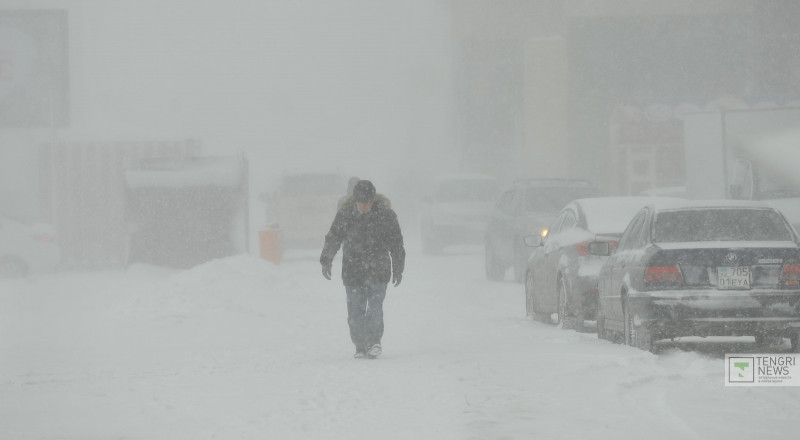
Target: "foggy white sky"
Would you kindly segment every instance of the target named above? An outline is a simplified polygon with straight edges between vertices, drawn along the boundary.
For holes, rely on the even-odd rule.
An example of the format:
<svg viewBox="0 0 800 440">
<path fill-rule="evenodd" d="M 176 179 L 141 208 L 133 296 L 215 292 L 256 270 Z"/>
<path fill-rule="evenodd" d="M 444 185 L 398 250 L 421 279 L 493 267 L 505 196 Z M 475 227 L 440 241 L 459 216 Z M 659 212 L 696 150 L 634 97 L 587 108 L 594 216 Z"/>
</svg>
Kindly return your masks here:
<svg viewBox="0 0 800 440">
<path fill-rule="evenodd" d="M 451 124 L 452 87 L 450 37 L 447 17 L 437 1 L 416 0 L 400 2 L 357 0 L 333 1 L 239 1 L 233 2 L 176 0 L 160 1 L 83 1 L 71 4 L 73 130 L 96 138 L 95 132 L 134 136 L 195 137 L 202 141 L 208 154 L 244 148 L 256 169 L 276 171 L 276 160 L 293 169 L 337 166 L 347 173 L 352 156 L 362 157 L 361 166 L 386 167 L 388 161 L 410 163 L 402 158 L 452 144 Z"/>
<path fill-rule="evenodd" d="M 18 161 L 15 156 L 46 140 L 82 141 L 200 140 L 209 155 L 244 150 L 251 160 L 251 186 L 256 192 L 266 190 L 282 171 L 335 170 L 387 182 L 400 175 L 455 171 L 463 160 L 466 169 L 493 172 L 508 177 L 585 177 L 612 192 L 634 193 L 649 186 L 681 184 L 679 159 L 631 184 L 619 176 L 634 173 L 613 151 L 622 147 L 609 140 L 609 114 L 616 103 L 630 99 L 672 105 L 686 99 L 699 106 L 718 96 L 795 94 L 797 33 L 792 19 L 800 10 L 791 3 L 765 3 L 759 8 L 746 1 L 705 0 L 670 4 L 646 1 L 654 13 L 634 16 L 627 0 L 596 2 L 410 0 L 399 2 L 384 0 L 235 0 L 0 0 L 0 9 L 66 9 L 69 13 L 69 127 L 54 131 L 45 128 L 0 130 L 0 144 L 15 146 L 1 152 L 3 158 L 14 157 L 15 166 L 0 166 L 0 202 L 16 205 L 6 211 L 36 212 L 27 199 L 9 188 L 18 178 L 3 177 L 21 168 L 30 177 L 37 171 L 36 155 Z M 559 33 L 567 38 L 567 51 L 553 55 L 548 48 L 532 43 Z"/>
</svg>

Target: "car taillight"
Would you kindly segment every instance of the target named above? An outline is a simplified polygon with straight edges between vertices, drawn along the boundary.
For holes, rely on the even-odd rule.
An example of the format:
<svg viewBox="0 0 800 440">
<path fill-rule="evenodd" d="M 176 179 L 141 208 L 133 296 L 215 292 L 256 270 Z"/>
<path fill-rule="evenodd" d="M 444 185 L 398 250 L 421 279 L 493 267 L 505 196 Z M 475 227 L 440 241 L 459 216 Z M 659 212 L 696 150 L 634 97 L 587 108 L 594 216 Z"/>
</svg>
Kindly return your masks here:
<svg viewBox="0 0 800 440">
<path fill-rule="evenodd" d="M 586 241 L 575 244 L 575 248 L 576 252 L 579 256 L 585 256 L 590 254 L 590 244 L 595 241 Z M 615 250 L 618 244 L 618 241 L 609 240 L 607 242 L 609 246 L 609 254 Z M 602 239 L 600 242 L 603 243 Z"/>
<path fill-rule="evenodd" d="M 795 286 L 800 285 L 800 263 L 795 262 L 791 262 L 784 265 L 782 269 L 780 278 L 786 285 L 790 285 Z"/>
<path fill-rule="evenodd" d="M 650 266 L 646 268 L 644 279 L 644 283 L 674 282 L 683 282 L 683 277 L 679 268 L 676 264 L 671 266 Z"/>
<path fill-rule="evenodd" d="M 576 252 L 579 256 L 585 256 L 590 254 L 589 249 L 589 241 L 585 241 L 587 242 L 582 242 L 575 244 L 575 248 Z"/>
<path fill-rule="evenodd" d="M 51 242 L 55 241 L 55 237 L 50 235 L 42 234 L 36 234 L 32 236 L 33 240 L 44 242 Z"/>
</svg>

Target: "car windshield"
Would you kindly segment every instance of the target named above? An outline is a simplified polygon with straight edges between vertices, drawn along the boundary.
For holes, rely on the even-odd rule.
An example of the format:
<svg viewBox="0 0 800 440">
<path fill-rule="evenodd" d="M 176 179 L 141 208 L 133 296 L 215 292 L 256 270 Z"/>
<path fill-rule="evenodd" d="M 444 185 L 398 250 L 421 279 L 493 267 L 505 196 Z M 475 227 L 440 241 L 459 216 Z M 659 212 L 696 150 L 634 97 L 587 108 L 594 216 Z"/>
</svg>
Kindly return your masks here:
<svg viewBox="0 0 800 440">
<path fill-rule="evenodd" d="M 493 200 L 498 193 L 498 187 L 494 181 L 486 180 L 481 180 L 475 181 L 465 180 L 461 181 L 448 182 L 440 186 L 437 192 L 436 197 L 438 201 L 447 202 L 489 202 Z"/>
<path fill-rule="evenodd" d="M 789 241 L 793 239 L 791 231 L 787 227 L 782 217 L 775 211 L 767 209 L 706 209 L 702 210 L 685 210 L 661 212 L 657 214 L 653 235 L 653 242 L 730 241 Z"/>
<path fill-rule="evenodd" d="M 576 199 L 594 197 L 600 195 L 600 191 L 593 187 L 552 187 L 548 188 L 542 188 L 528 191 L 525 200 L 525 211 L 529 213 L 542 212 L 557 212 L 568 203 Z"/>
</svg>

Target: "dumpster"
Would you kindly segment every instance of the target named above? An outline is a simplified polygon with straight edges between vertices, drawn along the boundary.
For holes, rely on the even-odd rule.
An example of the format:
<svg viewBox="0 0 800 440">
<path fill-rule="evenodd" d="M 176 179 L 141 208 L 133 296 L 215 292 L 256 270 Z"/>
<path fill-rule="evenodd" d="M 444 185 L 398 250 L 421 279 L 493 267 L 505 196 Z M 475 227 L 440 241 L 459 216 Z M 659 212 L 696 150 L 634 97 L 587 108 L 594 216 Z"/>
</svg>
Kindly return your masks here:
<svg viewBox="0 0 800 440">
<path fill-rule="evenodd" d="M 127 162 L 125 167 L 126 217 L 128 234 L 128 263 L 141 262 L 178 268 L 188 268 L 214 259 L 246 253 L 249 233 L 247 165 L 244 155 L 232 157 L 224 156 L 142 158 Z"/>
</svg>

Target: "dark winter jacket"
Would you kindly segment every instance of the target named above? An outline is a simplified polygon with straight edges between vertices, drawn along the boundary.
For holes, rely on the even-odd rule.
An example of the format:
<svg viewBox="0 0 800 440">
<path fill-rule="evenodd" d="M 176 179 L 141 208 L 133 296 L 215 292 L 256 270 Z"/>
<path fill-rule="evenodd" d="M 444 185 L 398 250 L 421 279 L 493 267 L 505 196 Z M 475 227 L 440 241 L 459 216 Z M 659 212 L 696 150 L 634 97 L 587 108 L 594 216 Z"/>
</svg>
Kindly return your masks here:
<svg viewBox="0 0 800 440">
<path fill-rule="evenodd" d="M 404 267 L 405 253 L 402 235 L 396 214 L 391 208 L 389 199 L 378 193 L 369 212 L 362 214 L 358 211 L 355 201 L 352 197 L 347 198 L 338 211 L 326 237 L 320 260 L 323 267 L 330 266 L 339 248 L 343 245 L 342 278 L 345 286 L 355 286 L 376 283 L 388 283 L 393 275 L 402 275 Z"/>
</svg>

